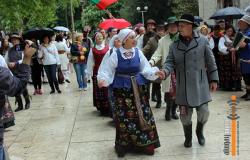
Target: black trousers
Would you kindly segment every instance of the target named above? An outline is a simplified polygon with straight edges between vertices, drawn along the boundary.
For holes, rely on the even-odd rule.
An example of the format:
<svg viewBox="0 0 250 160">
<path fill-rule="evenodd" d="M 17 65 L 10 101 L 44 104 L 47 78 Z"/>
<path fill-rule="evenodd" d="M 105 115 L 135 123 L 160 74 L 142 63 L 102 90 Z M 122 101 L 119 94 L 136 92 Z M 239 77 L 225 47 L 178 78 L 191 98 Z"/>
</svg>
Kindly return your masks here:
<svg viewBox="0 0 250 160">
<path fill-rule="evenodd" d="M 31 66 L 32 73 L 31 75 L 33 83 L 34 88 L 35 90 L 40 89 L 41 89 L 42 82 L 41 77 L 42 79 L 43 66 L 39 64 L 38 64 Z"/>
<path fill-rule="evenodd" d="M 25 100 L 26 105 L 28 102 L 29 104 L 30 99 L 29 101 L 29 95 L 28 91 L 27 86 L 26 86 L 22 93 L 23 96 Z M 16 96 L 15 97 L 19 107 L 22 107 L 23 103 L 22 102 L 21 94 Z"/>
<path fill-rule="evenodd" d="M 152 83 L 152 97 L 155 96 L 156 96 L 157 103 L 158 101 L 160 104 L 161 100 L 161 83 Z"/>
<path fill-rule="evenodd" d="M 247 87 L 250 87 L 250 74 L 243 74 L 242 77 L 243 75 L 243 79 Z"/>
<path fill-rule="evenodd" d="M 59 90 L 59 86 L 56 74 L 57 68 L 57 64 L 52 64 L 54 65 L 44 65 L 44 67 L 49 83 L 52 91 L 56 90 L 54 89 Z"/>
</svg>

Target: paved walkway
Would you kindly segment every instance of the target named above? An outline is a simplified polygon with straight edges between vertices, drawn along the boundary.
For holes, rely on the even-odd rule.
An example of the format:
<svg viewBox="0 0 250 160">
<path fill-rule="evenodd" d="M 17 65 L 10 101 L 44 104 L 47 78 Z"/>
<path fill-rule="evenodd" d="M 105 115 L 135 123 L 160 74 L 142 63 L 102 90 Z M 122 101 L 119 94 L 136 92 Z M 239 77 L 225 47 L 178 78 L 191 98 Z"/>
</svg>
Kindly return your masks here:
<svg viewBox="0 0 250 160">
<path fill-rule="evenodd" d="M 48 85 L 44 85 L 45 93 L 43 96 L 33 96 L 32 105 L 31 109 L 16 113 L 16 125 L 8 129 L 5 133 L 5 143 L 8 148 L 8 151 L 12 160 L 111 160 L 118 159 L 114 151 L 114 145 L 115 129 L 110 118 L 101 117 L 94 107 L 92 107 L 92 92 L 91 88 L 86 92 L 81 92 L 77 91 L 75 82 L 61 86 L 63 92 L 60 96 L 59 94 L 49 95 L 49 89 Z M 157 149 L 154 156 L 150 156 L 134 154 L 127 154 L 124 159 L 133 160 L 227 160 L 232 158 L 223 154 L 224 140 L 224 124 L 227 113 L 227 102 L 233 92 L 218 92 L 213 95 L 214 100 L 210 105 L 210 117 L 205 129 L 206 143 L 205 147 L 200 147 L 198 143 L 195 135 L 193 135 L 193 147 L 189 149 L 183 147 L 184 138 L 181 124 L 179 120 L 177 121 L 166 122 L 164 119 L 165 106 L 159 109 L 154 108 L 155 103 L 152 103 L 153 110 L 161 143 L 161 147 Z M 240 101 L 238 113 L 240 116 L 240 156 L 236 159 L 245 160 L 250 160 L 249 154 L 250 152 L 250 138 L 249 134 L 250 130 L 250 102 Z M 196 115 L 194 111 L 193 121 L 196 125 Z M 240 96 L 242 92 L 237 92 L 236 95 Z M 33 88 L 29 86 L 30 94 Z M 11 98 L 12 104 L 14 110 L 13 98 Z M 196 126 L 193 125 L 193 132 Z"/>
</svg>

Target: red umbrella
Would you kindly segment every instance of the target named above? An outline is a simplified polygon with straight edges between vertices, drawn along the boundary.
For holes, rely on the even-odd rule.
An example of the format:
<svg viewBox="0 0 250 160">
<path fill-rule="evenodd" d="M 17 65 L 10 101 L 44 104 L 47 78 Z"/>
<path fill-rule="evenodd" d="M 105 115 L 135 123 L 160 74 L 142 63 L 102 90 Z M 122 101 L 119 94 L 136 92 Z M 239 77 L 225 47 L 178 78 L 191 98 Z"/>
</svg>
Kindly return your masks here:
<svg viewBox="0 0 250 160">
<path fill-rule="evenodd" d="M 124 19 L 118 19 L 112 18 L 114 19 L 107 19 L 100 23 L 99 26 L 101 28 L 106 30 L 111 27 L 118 29 L 123 29 L 131 26 L 131 23 L 127 21 Z"/>
</svg>

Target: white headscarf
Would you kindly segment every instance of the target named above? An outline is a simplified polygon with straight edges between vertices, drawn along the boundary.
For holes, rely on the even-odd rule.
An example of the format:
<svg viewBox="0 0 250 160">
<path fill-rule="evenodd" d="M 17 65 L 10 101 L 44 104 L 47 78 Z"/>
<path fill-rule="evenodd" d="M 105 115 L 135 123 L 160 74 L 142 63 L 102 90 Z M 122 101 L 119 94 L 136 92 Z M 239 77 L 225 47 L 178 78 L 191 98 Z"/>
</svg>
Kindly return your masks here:
<svg viewBox="0 0 250 160">
<path fill-rule="evenodd" d="M 130 29 L 124 29 L 120 30 L 120 31 L 118 35 L 118 39 L 123 43 L 127 40 L 129 36 L 134 35 L 136 35 L 134 31 Z"/>
<path fill-rule="evenodd" d="M 114 35 L 111 39 L 109 43 L 110 48 L 113 48 L 115 44 L 114 45 L 115 41 L 115 40 L 119 40 L 118 35 Z"/>
</svg>

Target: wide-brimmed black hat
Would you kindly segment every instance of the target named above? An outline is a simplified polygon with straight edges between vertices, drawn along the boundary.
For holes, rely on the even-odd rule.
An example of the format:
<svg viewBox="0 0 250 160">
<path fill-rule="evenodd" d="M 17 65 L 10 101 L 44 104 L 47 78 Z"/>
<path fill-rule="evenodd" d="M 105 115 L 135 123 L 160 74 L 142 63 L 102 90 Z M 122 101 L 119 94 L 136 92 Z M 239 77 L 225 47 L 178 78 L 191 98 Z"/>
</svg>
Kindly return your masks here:
<svg viewBox="0 0 250 160">
<path fill-rule="evenodd" d="M 183 22 L 189 23 L 193 25 L 194 27 L 198 27 L 199 26 L 195 23 L 195 19 L 193 15 L 191 14 L 183 14 L 178 21 L 178 23 Z"/>
</svg>

